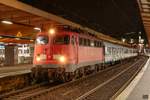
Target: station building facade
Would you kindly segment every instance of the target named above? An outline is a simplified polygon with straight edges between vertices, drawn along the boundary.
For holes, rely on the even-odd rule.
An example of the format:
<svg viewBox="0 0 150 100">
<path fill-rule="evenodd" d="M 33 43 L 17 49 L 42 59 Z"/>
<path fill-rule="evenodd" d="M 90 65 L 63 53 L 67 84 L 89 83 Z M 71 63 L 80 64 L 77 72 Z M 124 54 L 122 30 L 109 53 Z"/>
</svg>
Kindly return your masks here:
<svg viewBox="0 0 150 100">
<path fill-rule="evenodd" d="M 15 53 L 14 54 L 16 55 L 14 55 L 16 59 L 15 60 L 15 64 L 29 64 L 27 63 L 31 64 L 33 59 L 34 45 L 32 44 L 19 44 L 15 45 L 14 51 Z M 5 61 L 5 57 L 6 59 L 5 54 L 5 49 L 7 45 L 8 47 L 8 44 L 0 44 L 0 66 L 3 66 Z"/>
</svg>

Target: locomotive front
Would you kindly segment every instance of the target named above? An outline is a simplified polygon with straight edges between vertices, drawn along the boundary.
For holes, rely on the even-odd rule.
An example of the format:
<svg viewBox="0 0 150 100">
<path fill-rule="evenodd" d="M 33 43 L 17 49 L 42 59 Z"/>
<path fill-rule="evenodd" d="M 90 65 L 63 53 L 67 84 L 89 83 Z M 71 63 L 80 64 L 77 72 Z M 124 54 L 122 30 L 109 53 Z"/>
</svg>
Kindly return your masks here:
<svg viewBox="0 0 150 100">
<path fill-rule="evenodd" d="M 33 62 L 34 66 L 32 70 L 33 75 L 36 80 L 40 80 L 45 78 L 52 79 L 57 77 L 58 80 L 58 77 L 62 77 L 63 73 L 65 73 L 66 69 L 70 67 L 67 67 L 73 62 L 74 58 L 74 53 L 72 49 L 74 49 L 70 44 L 70 38 L 71 36 L 69 32 L 59 32 L 59 34 L 56 34 L 40 33 L 37 35 L 36 40 L 34 54 L 34 58 Z"/>
<path fill-rule="evenodd" d="M 63 46 L 59 45 L 57 48 L 55 45 L 56 43 L 60 43 L 64 41 L 66 41 L 64 42 L 69 41 L 69 35 L 67 38 L 67 36 L 59 35 L 61 36 L 48 36 L 47 33 L 41 33 L 37 35 L 36 41 L 34 55 L 34 60 L 33 62 L 34 66 L 38 66 L 40 65 L 42 67 L 47 68 L 51 67 L 50 68 L 54 67 L 51 65 L 56 64 L 54 65 L 59 64 L 60 66 L 60 64 L 62 65 L 66 63 L 66 56 L 65 58 L 66 53 L 64 52 L 62 52 L 62 47 L 63 49 L 64 45 Z M 65 40 L 63 39 L 66 38 Z M 68 37 L 68 40 L 67 39 Z"/>
</svg>

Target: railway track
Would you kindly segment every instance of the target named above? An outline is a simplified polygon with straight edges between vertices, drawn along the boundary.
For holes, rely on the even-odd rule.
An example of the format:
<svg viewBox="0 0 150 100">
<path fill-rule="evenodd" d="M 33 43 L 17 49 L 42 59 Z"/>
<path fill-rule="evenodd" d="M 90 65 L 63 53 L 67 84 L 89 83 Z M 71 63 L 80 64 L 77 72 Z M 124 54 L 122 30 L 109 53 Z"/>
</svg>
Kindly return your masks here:
<svg viewBox="0 0 150 100">
<path fill-rule="evenodd" d="M 138 59 L 133 65 L 133 61 L 129 61 L 131 62 L 124 64 L 126 65 L 116 65 L 113 67 L 111 67 L 98 73 L 90 75 L 89 76 L 66 83 L 58 85 L 53 84 L 47 85 L 42 85 L 36 88 L 37 87 L 33 88 L 24 90 L 25 91 L 21 90 L 20 92 L 12 93 L 9 94 L 4 96 L 5 95 L 1 96 L 1 99 L 4 100 L 41 100 L 76 100 L 74 99 L 78 100 L 85 99 L 89 100 L 93 99 L 91 98 L 94 93 L 101 88 L 104 88 L 105 85 L 107 85 L 114 80 L 120 76 L 124 73 L 136 66 L 143 64 L 144 64 L 143 61 L 145 61 L 144 56 L 143 59 Z M 99 95 L 101 96 L 100 93 Z M 100 100 L 99 98 L 98 100 Z M 105 100 L 104 98 L 103 100 Z"/>
<path fill-rule="evenodd" d="M 49 87 L 50 88 L 50 90 L 52 90 L 66 85 L 69 84 L 73 83 L 75 81 L 71 81 L 73 82 L 69 82 L 58 86 L 55 85 L 61 84 L 62 83 L 58 83 L 54 84 L 56 83 L 50 83 L 50 84 L 43 82 L 45 83 L 38 84 L 31 86 L 28 87 L 20 90 L 13 91 L 8 93 L 3 93 L 5 94 L 0 95 L 0 99 L 6 100 L 4 99 L 9 100 L 18 100 L 26 98 L 31 98 L 29 97 L 36 96 L 38 94 L 45 92 L 46 87 L 48 90 L 49 91 Z M 32 93 L 33 91 L 37 93 L 34 94 Z M 109 68 L 105 70 L 109 70 L 112 68 Z M 50 87 L 52 87 L 55 86 L 57 87 L 51 88 Z M 116 67 L 119 66 L 118 64 Z M 77 79 L 76 81 L 78 81 Z"/>
<path fill-rule="evenodd" d="M 13 91 L 6 93 L 2 93 L 4 94 L 0 95 L 0 99 L 4 98 L 5 97 L 11 96 L 18 95 L 21 93 L 35 89 L 37 89 L 43 86 L 47 85 L 48 84 L 44 82 L 44 83 L 37 84 L 35 85 L 29 86 L 25 88 Z"/>
<path fill-rule="evenodd" d="M 115 76 L 114 76 L 102 84 L 99 85 L 93 89 L 84 94 L 76 99 L 77 100 L 114 100 L 125 88 L 132 80 L 137 74 L 139 72 L 146 62 L 146 61 L 142 59 L 142 60 L 139 61 L 133 64 L 124 70 L 120 72 L 120 73 Z M 103 95 L 100 95 L 101 94 Z"/>
</svg>

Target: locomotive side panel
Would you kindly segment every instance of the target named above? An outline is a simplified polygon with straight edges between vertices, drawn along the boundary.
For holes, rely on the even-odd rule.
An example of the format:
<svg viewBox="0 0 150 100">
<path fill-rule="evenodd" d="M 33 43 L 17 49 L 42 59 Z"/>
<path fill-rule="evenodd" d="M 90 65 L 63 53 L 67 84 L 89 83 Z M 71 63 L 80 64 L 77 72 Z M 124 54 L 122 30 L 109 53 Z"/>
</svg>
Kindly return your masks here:
<svg viewBox="0 0 150 100">
<path fill-rule="evenodd" d="M 79 34 L 78 41 L 79 39 L 78 54 L 78 67 L 91 65 L 103 63 L 104 59 L 104 52 L 103 45 L 102 41 L 98 40 L 95 38 L 91 37 L 81 36 Z"/>
<path fill-rule="evenodd" d="M 102 63 L 103 61 L 103 49 L 102 48 L 98 48 L 90 47 L 79 46 L 78 56 L 79 62 L 79 64 L 83 65 L 82 64 L 87 66 L 88 65 Z"/>
</svg>

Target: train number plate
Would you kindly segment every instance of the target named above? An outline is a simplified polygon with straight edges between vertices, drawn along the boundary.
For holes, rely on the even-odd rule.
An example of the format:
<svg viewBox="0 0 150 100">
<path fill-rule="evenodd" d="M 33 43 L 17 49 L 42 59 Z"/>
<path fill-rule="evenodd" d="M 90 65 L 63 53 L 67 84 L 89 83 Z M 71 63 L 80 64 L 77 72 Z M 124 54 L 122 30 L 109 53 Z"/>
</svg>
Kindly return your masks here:
<svg viewBox="0 0 150 100">
<path fill-rule="evenodd" d="M 46 60 L 46 55 L 44 54 L 40 54 L 41 61 L 42 60 Z"/>
<path fill-rule="evenodd" d="M 60 55 L 53 55 L 54 60 L 55 59 L 58 59 L 62 56 Z"/>
</svg>

